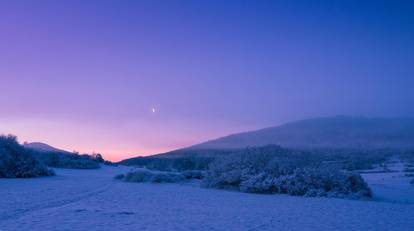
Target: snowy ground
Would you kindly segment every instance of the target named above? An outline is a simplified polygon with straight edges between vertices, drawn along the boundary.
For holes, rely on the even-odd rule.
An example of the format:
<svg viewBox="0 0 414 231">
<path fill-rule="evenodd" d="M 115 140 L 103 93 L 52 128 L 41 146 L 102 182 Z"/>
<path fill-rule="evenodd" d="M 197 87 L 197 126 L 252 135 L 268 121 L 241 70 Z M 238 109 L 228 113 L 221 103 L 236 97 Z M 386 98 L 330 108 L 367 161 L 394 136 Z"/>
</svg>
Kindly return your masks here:
<svg viewBox="0 0 414 231">
<path fill-rule="evenodd" d="M 124 183 L 113 180 L 114 175 L 127 171 L 127 167 L 105 167 L 98 170 L 56 170 L 59 176 L 46 178 L 28 179 L 0 179 L 0 231 L 12 231 L 27 230 L 40 231 L 57 230 L 61 231 L 102 230 L 132 231 L 139 230 L 414 230 L 414 213 L 413 194 L 406 200 L 390 200 L 393 196 L 382 190 L 377 199 L 394 202 L 344 200 L 340 199 L 307 198 L 278 195 L 261 195 L 200 188 L 194 184 L 152 184 Z M 387 180 L 378 180 L 378 175 L 364 174 L 373 184 L 374 190 L 381 189 Z"/>
<path fill-rule="evenodd" d="M 388 162 L 387 167 L 392 172 L 384 173 L 375 173 L 375 169 L 373 173 L 361 174 L 365 180 L 369 183 L 370 188 L 374 191 L 374 199 L 377 200 L 390 202 L 403 203 L 407 203 L 414 204 L 414 186 L 409 183 L 412 177 L 406 177 L 404 171 L 404 164 L 398 160 L 394 160 L 393 164 Z"/>
</svg>

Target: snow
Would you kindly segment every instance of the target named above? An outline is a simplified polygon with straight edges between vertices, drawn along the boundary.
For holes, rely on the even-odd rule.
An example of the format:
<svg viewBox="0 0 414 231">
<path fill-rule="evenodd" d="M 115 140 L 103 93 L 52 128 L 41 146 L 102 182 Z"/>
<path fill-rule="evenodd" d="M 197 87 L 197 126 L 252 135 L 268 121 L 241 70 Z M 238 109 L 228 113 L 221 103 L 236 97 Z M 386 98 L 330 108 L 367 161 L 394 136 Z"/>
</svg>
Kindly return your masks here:
<svg viewBox="0 0 414 231">
<path fill-rule="evenodd" d="M 404 163 L 398 160 L 393 160 L 392 162 L 387 164 L 387 168 L 392 171 L 388 172 L 375 172 L 375 170 L 371 173 L 361 174 L 363 178 L 367 181 L 370 187 L 374 193 L 374 199 L 382 201 L 402 203 L 407 203 L 414 204 L 414 186 L 409 183 L 411 178 L 405 176 L 404 167 Z"/>
<path fill-rule="evenodd" d="M 386 201 L 362 201 L 327 198 L 309 198 L 280 195 L 270 195 L 252 194 L 220 190 L 200 188 L 196 182 L 181 184 L 158 184 L 126 183 L 112 179 L 116 174 L 128 172 L 128 167 L 106 167 L 94 170 L 78 170 L 56 169 L 57 176 L 31 179 L 0 179 L 0 231 L 23 230 L 43 231 L 50 230 L 62 231 L 66 230 L 75 231 L 79 230 L 98 231 L 115 230 L 119 231 L 150 230 L 414 230 L 414 204 L 409 201 L 395 201 L 391 203 Z"/>
</svg>

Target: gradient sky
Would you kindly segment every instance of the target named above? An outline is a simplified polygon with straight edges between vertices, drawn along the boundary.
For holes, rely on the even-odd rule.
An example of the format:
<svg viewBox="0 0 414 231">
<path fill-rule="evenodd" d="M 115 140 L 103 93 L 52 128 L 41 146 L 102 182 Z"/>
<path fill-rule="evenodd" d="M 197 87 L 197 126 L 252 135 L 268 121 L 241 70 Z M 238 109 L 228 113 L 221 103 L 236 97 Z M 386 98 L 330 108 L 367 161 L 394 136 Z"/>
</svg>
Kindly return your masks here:
<svg viewBox="0 0 414 231">
<path fill-rule="evenodd" d="M 17 135 L 20 141 L 41 141 L 59 148 L 84 152 L 99 152 L 109 159 L 118 160 L 131 156 L 152 154 L 186 146 L 232 133 L 281 124 L 288 121 L 310 117 L 337 115 L 390 116 L 414 116 L 414 1 L 223 1 L 153 1 L 124 1 L 82 0 L 76 1 L 14 0 L 0 2 L 0 133 L 11 133 Z"/>
</svg>

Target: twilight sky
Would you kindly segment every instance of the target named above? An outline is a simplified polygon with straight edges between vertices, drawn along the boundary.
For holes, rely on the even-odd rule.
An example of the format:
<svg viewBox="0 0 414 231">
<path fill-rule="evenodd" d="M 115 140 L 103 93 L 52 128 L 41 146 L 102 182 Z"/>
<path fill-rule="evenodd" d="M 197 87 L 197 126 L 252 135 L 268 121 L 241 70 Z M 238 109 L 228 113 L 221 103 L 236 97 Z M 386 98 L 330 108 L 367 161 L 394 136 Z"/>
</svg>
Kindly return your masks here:
<svg viewBox="0 0 414 231">
<path fill-rule="evenodd" d="M 36 1 L 0 1 L 0 133 L 11 133 L 17 135 L 20 141 L 41 141 L 63 149 L 85 152 L 97 151 L 113 161 L 132 156 L 152 154 L 186 146 L 232 133 L 276 125 L 289 121 L 311 117 L 337 115 L 390 116 L 414 116 L 414 1 L 402 1 L 361 0 L 355 1 L 222 1 L 170 0 L 108 1 L 100 0 Z"/>
</svg>

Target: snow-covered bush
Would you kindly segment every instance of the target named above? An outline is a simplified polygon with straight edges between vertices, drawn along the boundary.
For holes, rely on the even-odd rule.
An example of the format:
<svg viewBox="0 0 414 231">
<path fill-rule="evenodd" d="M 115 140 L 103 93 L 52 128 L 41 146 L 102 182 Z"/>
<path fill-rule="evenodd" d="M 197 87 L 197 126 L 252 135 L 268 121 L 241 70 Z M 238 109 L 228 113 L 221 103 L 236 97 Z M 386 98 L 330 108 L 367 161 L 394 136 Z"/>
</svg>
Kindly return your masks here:
<svg viewBox="0 0 414 231">
<path fill-rule="evenodd" d="M 188 171 L 184 171 L 180 173 L 187 179 L 203 179 L 204 177 L 204 171 L 196 170 L 186 170 Z"/>
<path fill-rule="evenodd" d="M 217 159 L 211 164 L 203 181 L 203 185 L 207 187 L 234 189 L 244 192 L 257 193 L 274 193 L 304 196 L 345 197 L 359 198 L 362 197 L 371 197 L 372 193 L 365 182 L 359 174 L 349 173 L 328 165 L 320 165 L 317 157 L 313 161 L 304 155 L 300 159 L 301 154 L 290 153 L 291 157 L 283 154 L 267 153 L 261 153 L 256 150 L 254 152 L 237 154 Z"/>
<path fill-rule="evenodd" d="M 95 153 L 95 152 L 90 155 L 87 155 L 88 157 L 98 163 L 109 166 L 117 166 L 118 164 L 108 160 L 105 160 L 102 155 L 103 154 Z"/>
<path fill-rule="evenodd" d="M 119 174 L 115 176 L 114 179 L 118 180 L 122 180 L 125 176 L 125 174 Z"/>
<path fill-rule="evenodd" d="M 131 166 L 144 167 L 148 169 L 163 171 L 176 171 L 199 170 L 205 170 L 211 162 L 213 158 L 208 157 L 188 156 L 183 157 L 173 157 L 169 158 L 163 157 L 139 157 L 126 160 L 120 162 L 120 164 Z"/>
<path fill-rule="evenodd" d="M 128 182 L 140 182 L 161 183 L 173 183 L 183 181 L 185 180 L 185 178 L 182 174 L 178 173 L 168 172 L 156 172 L 144 169 L 138 169 L 131 172 L 122 175 L 118 175 L 114 178 L 116 179 Z"/>
<path fill-rule="evenodd" d="M 312 155 L 318 156 L 326 163 L 334 164 L 338 167 L 349 171 L 360 170 L 372 169 L 382 164 L 396 154 L 399 150 L 379 149 L 348 148 L 323 148 L 319 149 L 305 150 Z"/>
<path fill-rule="evenodd" d="M 100 168 L 100 161 L 95 159 L 91 156 L 87 155 L 80 155 L 76 153 L 62 152 L 34 152 L 34 156 L 41 162 L 48 166 L 58 168 L 62 168 L 85 169 L 93 169 Z"/>
<path fill-rule="evenodd" d="M 222 188 L 237 188 L 240 186 L 243 168 L 242 164 L 242 160 L 241 156 L 235 156 L 227 156 L 217 159 L 212 163 L 210 165 L 206 175 L 203 181 L 203 185 L 207 187 Z"/>
<path fill-rule="evenodd" d="M 406 150 L 401 153 L 398 153 L 398 157 L 404 162 L 406 163 L 406 167 L 410 167 L 414 166 L 414 150 L 412 149 L 410 150 Z"/>
<path fill-rule="evenodd" d="M 54 171 L 47 169 L 47 167 L 35 159 L 32 154 L 31 151 L 26 149 L 18 143 L 16 137 L 11 135 L 7 136 L 0 136 L 0 178 L 22 178 L 54 175 Z"/>
<path fill-rule="evenodd" d="M 406 163 L 403 165 L 407 168 L 414 168 L 414 164 L 410 163 Z"/>
</svg>

